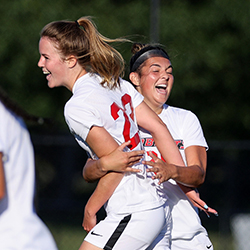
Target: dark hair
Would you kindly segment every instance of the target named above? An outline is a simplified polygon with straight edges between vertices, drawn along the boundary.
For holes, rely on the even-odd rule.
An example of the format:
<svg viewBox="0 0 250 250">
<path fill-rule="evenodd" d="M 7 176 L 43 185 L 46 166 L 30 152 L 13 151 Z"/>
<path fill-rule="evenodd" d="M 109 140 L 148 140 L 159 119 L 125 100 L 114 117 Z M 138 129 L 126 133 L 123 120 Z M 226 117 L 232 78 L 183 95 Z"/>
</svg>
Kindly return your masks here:
<svg viewBox="0 0 250 250">
<path fill-rule="evenodd" d="M 133 54 L 133 55 L 130 60 L 130 72 L 137 72 L 139 73 L 141 68 L 143 67 L 145 61 L 150 58 L 158 56 L 166 58 L 169 60 L 170 60 L 169 56 L 166 51 L 162 48 L 158 46 L 154 45 L 137 43 L 134 43 L 132 47 L 131 51 Z"/>
<path fill-rule="evenodd" d="M 10 99 L 8 95 L 4 92 L 2 88 L 0 88 L 0 101 L 8 110 L 24 120 L 28 122 L 39 123 L 37 124 L 51 123 L 51 121 L 45 118 L 35 116 L 28 113 L 20 107 L 13 101 Z"/>
</svg>

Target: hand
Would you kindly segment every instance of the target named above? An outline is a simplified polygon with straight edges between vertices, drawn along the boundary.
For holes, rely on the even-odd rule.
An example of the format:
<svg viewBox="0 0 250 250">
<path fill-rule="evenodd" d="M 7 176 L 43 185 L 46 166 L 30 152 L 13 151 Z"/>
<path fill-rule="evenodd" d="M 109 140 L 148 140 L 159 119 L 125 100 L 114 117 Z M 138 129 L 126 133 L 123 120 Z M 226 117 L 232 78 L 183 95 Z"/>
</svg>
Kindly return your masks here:
<svg viewBox="0 0 250 250">
<path fill-rule="evenodd" d="M 148 165 L 152 167 L 147 169 L 147 172 L 153 172 L 156 174 L 151 178 L 154 179 L 159 179 L 159 184 L 170 179 L 171 178 L 173 178 L 174 170 L 175 165 L 169 164 L 165 162 L 159 158 L 150 151 L 148 154 L 152 159 L 154 161 L 142 161 L 142 163 Z"/>
<path fill-rule="evenodd" d="M 218 216 L 218 212 L 214 209 L 209 207 L 208 206 L 204 201 L 200 199 L 199 193 L 194 190 L 194 189 L 188 187 L 187 186 L 185 191 L 184 191 L 186 195 L 194 206 L 200 209 L 206 213 L 208 217 L 210 217 L 209 213 L 211 213 L 217 216 Z"/>
<path fill-rule="evenodd" d="M 139 150 L 124 152 L 125 147 L 129 146 L 131 142 L 132 141 L 128 141 L 123 143 L 116 149 L 113 152 L 106 156 L 101 157 L 99 160 L 103 170 L 104 169 L 107 171 L 128 172 L 140 172 L 140 170 L 138 169 L 132 168 L 132 166 L 140 161 L 144 154 L 144 150 Z"/>
<path fill-rule="evenodd" d="M 86 209 L 85 207 L 84 217 L 83 219 L 82 226 L 87 233 L 96 225 L 97 221 L 96 214 L 92 215 L 86 211 Z"/>
</svg>

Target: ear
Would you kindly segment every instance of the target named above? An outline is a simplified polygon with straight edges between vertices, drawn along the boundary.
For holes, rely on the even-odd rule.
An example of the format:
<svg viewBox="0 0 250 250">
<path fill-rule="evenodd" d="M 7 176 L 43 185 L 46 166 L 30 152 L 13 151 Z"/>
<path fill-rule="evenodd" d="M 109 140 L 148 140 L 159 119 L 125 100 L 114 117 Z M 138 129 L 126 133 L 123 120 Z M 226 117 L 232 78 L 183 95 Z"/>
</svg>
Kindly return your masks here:
<svg viewBox="0 0 250 250">
<path fill-rule="evenodd" d="M 141 86 L 140 85 L 140 79 L 138 73 L 134 72 L 131 72 L 129 76 L 130 81 L 137 87 Z"/>
<path fill-rule="evenodd" d="M 75 67 L 76 63 L 77 65 L 77 60 L 75 56 L 71 55 L 72 56 L 69 56 L 66 60 L 67 63 L 69 68 L 71 68 Z"/>
</svg>

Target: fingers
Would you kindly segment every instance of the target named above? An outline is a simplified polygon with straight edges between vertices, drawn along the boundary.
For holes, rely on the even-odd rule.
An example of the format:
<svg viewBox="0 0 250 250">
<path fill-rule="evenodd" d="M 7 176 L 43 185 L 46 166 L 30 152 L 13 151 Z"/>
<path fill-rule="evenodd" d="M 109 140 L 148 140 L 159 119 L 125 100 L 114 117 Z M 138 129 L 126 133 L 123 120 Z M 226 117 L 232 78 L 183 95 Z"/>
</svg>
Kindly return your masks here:
<svg viewBox="0 0 250 250">
<path fill-rule="evenodd" d="M 138 173 L 142 171 L 139 169 L 134 168 L 130 167 L 128 167 L 122 172 L 129 172 Z"/>
<path fill-rule="evenodd" d="M 149 151 L 147 152 L 150 157 L 151 157 L 154 162 L 157 162 L 155 161 L 159 160 L 161 159 L 157 157 L 152 151 Z"/>
<path fill-rule="evenodd" d="M 213 214 L 217 216 L 218 216 L 218 212 L 214 209 L 209 207 L 207 209 L 208 212 Z"/>
<path fill-rule="evenodd" d="M 134 160 L 132 159 L 136 160 L 140 160 L 143 156 L 144 155 L 144 151 L 142 150 L 138 150 L 134 151 L 126 152 L 128 156 L 129 159 Z"/>
<path fill-rule="evenodd" d="M 129 140 L 125 142 L 120 145 L 119 146 L 118 148 L 122 151 L 131 144 L 131 141 Z M 138 155 L 140 151 L 140 154 L 144 154 L 144 150 L 136 150 L 134 151 L 128 151 L 131 152 L 137 152 Z"/>
<path fill-rule="evenodd" d="M 86 226 L 83 220 L 82 225 L 82 226 L 87 233 L 90 231 L 89 227 Z"/>
<path fill-rule="evenodd" d="M 195 200 L 193 200 L 193 201 L 199 209 L 200 209 L 205 212 L 208 217 L 210 217 L 209 213 L 210 214 L 211 213 L 215 215 L 216 216 L 218 216 L 218 212 L 214 209 L 209 207 L 208 206 L 204 201 L 200 200 L 199 199 L 199 203 Z"/>
<path fill-rule="evenodd" d="M 131 140 L 127 141 L 123 143 L 119 146 L 119 149 L 122 151 L 127 147 L 130 145 L 131 141 L 129 141 Z"/>
<path fill-rule="evenodd" d="M 148 165 L 154 167 L 155 163 L 152 161 L 147 161 L 143 160 L 142 162 L 144 165 Z M 148 172 L 152 172 L 154 171 L 150 171 Z M 150 170 L 153 168 L 148 169 Z"/>
</svg>

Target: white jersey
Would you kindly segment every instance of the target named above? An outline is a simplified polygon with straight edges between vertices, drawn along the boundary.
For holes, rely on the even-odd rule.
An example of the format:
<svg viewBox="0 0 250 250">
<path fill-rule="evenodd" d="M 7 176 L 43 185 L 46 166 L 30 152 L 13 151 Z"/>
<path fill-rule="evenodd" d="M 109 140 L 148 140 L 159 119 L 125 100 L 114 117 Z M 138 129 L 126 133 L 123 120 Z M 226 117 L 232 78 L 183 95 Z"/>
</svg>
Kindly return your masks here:
<svg viewBox="0 0 250 250">
<path fill-rule="evenodd" d="M 56 245 L 48 229 L 35 212 L 33 203 L 35 183 L 35 170 L 33 149 L 28 132 L 23 121 L 19 118 L 7 110 L 4 105 L 0 102 L 0 150 L 3 154 L 3 164 L 5 176 L 6 188 L 6 194 L 4 198 L 0 200 L 0 249 L 4 250 L 7 249 L 53 250 L 57 249 Z"/>
<path fill-rule="evenodd" d="M 73 95 L 69 101 L 65 104 L 65 118 L 70 130 L 74 134 L 79 145 L 87 151 L 93 159 L 97 159 L 97 157 L 85 141 L 91 127 L 94 126 L 104 127 L 111 135 L 115 139 L 119 145 L 126 141 L 131 140 L 132 148 L 129 150 L 142 150 L 142 145 L 139 136 L 136 118 L 134 112 L 134 108 L 138 106 L 143 100 L 143 96 L 138 93 L 132 86 L 132 85 L 124 80 L 120 79 L 121 83 L 119 88 L 112 90 L 106 87 L 100 86 L 101 78 L 95 74 L 88 73 L 77 80 L 73 88 Z M 146 177 L 145 166 L 137 163 L 134 167 L 142 169 L 142 173 L 130 173 L 126 174 L 106 204 L 106 213 L 129 213 L 146 210 L 158 207 L 164 203 L 159 197 L 151 179 Z"/>
<path fill-rule="evenodd" d="M 194 207 L 189 201 L 183 191 L 179 187 L 173 179 L 156 186 L 157 187 L 159 194 L 166 199 L 171 211 L 173 221 L 172 240 L 183 239 L 191 239 L 192 237 L 200 232 L 206 232 L 205 228 L 201 224 L 200 219 Z M 165 104 L 161 113 L 159 116 L 167 126 L 179 149 L 183 159 L 186 165 L 184 149 L 190 146 L 201 146 L 206 148 L 208 147 L 201 127 L 198 119 L 192 112 L 182 109 L 169 106 Z M 144 147 L 146 151 L 152 151 L 159 157 L 161 157 L 160 153 L 156 147 L 153 138 L 147 131 L 140 129 L 140 135 L 142 139 Z M 148 155 L 147 160 L 151 159 Z"/>
</svg>

